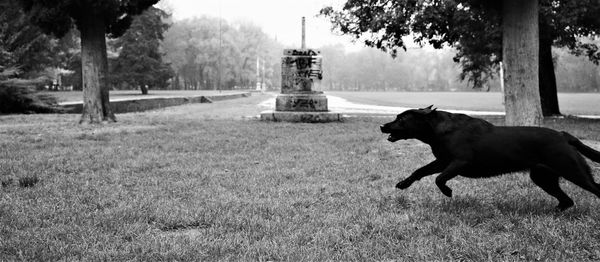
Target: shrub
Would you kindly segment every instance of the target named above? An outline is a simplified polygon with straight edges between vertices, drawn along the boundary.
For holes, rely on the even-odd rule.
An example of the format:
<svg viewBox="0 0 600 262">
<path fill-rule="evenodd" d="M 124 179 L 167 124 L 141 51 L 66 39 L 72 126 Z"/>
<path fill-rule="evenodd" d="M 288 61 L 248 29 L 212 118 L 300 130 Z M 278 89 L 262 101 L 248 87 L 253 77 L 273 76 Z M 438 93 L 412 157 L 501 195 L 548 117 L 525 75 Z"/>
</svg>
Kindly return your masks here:
<svg viewBox="0 0 600 262">
<path fill-rule="evenodd" d="M 26 80 L 13 81 L 8 81 L 0 82 L 0 114 L 25 113 L 58 113 L 63 110 L 58 105 L 57 100 L 54 96 L 37 92 L 32 84 Z"/>
</svg>

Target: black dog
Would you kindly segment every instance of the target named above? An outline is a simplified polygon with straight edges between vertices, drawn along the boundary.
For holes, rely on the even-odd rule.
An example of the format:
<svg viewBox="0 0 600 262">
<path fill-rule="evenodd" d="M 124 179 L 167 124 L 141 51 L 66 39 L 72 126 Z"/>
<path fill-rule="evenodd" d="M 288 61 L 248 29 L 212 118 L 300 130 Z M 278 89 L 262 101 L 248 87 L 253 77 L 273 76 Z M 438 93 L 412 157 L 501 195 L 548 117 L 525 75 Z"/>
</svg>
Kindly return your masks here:
<svg viewBox="0 0 600 262">
<path fill-rule="evenodd" d="M 381 132 L 390 134 L 388 139 L 391 143 L 401 139 L 417 139 L 430 145 L 436 160 L 418 169 L 407 178 L 397 184 L 397 188 L 406 189 L 414 182 L 426 176 L 442 172 L 434 181 L 444 195 L 451 197 L 452 191 L 445 183 L 458 175 L 472 178 L 489 177 L 518 171 L 529 170 L 532 181 L 559 201 L 557 208 L 562 211 L 574 205 L 573 201 L 559 188 L 559 176 L 591 192 L 600 198 L 600 184 L 595 183 L 589 166 L 579 152 L 594 161 L 600 163 L 600 152 L 585 145 L 579 140 L 566 132 L 558 132 L 551 129 L 539 127 L 510 127 L 496 126 L 484 120 L 470 117 L 463 114 L 454 114 L 434 109 L 430 106 L 426 108 L 408 110 L 398 115 L 394 121 L 381 126 Z"/>
</svg>

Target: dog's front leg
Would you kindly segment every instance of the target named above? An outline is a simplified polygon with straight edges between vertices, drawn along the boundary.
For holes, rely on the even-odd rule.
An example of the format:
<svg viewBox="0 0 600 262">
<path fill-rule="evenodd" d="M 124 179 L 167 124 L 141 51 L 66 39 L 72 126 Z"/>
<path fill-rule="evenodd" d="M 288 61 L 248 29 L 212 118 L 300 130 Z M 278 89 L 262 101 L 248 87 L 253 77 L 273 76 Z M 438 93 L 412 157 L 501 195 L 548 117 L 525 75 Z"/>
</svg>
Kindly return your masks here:
<svg viewBox="0 0 600 262">
<path fill-rule="evenodd" d="M 405 189 L 409 187 L 412 183 L 421 179 L 426 176 L 428 176 L 437 173 L 442 172 L 446 166 L 446 165 L 437 159 L 432 162 L 420 168 L 413 172 L 410 176 L 403 180 L 399 182 L 396 186 L 396 188 Z"/>
<path fill-rule="evenodd" d="M 441 191 L 442 193 L 448 197 L 452 197 L 452 191 L 446 184 L 446 182 L 453 178 L 457 176 L 462 169 L 466 164 L 466 162 L 462 161 L 453 161 L 446 167 L 438 177 L 436 177 L 435 183 Z"/>
</svg>

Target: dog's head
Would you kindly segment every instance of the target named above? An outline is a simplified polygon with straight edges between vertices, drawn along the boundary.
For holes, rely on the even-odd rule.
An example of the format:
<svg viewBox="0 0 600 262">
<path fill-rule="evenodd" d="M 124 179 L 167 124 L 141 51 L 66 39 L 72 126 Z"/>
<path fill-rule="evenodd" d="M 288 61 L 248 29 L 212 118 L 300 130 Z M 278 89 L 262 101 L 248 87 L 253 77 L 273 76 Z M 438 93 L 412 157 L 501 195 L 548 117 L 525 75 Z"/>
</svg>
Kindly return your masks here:
<svg viewBox="0 0 600 262">
<path fill-rule="evenodd" d="M 387 141 L 394 142 L 403 139 L 419 138 L 429 133 L 431 127 L 427 120 L 430 114 L 436 111 L 436 107 L 432 109 L 433 105 L 424 108 L 408 110 L 398 115 L 394 121 L 385 124 L 380 127 L 382 133 L 390 134 Z"/>
</svg>

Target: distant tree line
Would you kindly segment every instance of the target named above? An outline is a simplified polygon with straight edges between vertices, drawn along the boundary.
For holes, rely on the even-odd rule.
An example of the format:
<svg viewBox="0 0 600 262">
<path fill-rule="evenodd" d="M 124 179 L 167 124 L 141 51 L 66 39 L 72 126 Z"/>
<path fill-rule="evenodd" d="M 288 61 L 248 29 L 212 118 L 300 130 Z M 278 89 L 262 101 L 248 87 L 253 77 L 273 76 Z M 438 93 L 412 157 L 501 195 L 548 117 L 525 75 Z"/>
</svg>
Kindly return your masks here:
<svg viewBox="0 0 600 262">
<path fill-rule="evenodd" d="M 586 57 L 573 55 L 569 50 L 562 48 L 553 48 L 553 60 L 556 65 L 555 67 L 557 82 L 557 87 L 559 92 L 600 92 L 600 67 L 592 62 Z"/>
<path fill-rule="evenodd" d="M 359 51 L 346 53 L 341 45 L 329 46 L 321 48 L 323 57 L 323 79 L 321 84 L 322 90 L 375 91 L 446 91 L 465 90 L 467 83 L 462 81 L 457 77 L 461 70 L 452 60 L 453 50 L 415 49 L 410 49 L 405 53 L 401 53 L 394 59 L 387 54 L 376 49 L 364 48 Z"/>
<path fill-rule="evenodd" d="M 203 16 L 174 22 L 171 27 L 166 33 L 163 45 L 166 60 L 170 63 L 175 74 L 170 88 L 177 89 L 222 89 L 255 88 L 258 81 L 264 84 L 271 89 L 279 85 L 280 80 L 282 45 L 263 32 L 261 28 L 253 24 L 240 22 L 231 24 L 224 20 L 217 18 Z"/>
<path fill-rule="evenodd" d="M 492 77 L 488 77 L 480 87 L 474 87 L 473 83 L 467 79 L 461 80 L 460 75 L 462 70 L 459 64 L 454 63 L 452 58 L 456 55 L 456 50 L 449 48 L 439 49 L 427 48 L 409 48 L 406 52 L 398 51 L 396 58 L 392 58 L 387 54 L 375 49 L 365 48 L 355 52 L 346 52 L 342 45 L 322 47 L 324 76 L 320 86 L 322 90 L 371 91 L 500 91 L 499 72 L 495 72 Z M 600 67 L 591 62 L 587 57 L 573 55 L 567 48 L 553 48 L 552 53 L 556 71 L 558 92 L 600 92 Z"/>
</svg>

